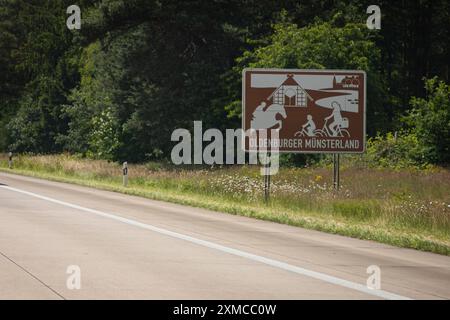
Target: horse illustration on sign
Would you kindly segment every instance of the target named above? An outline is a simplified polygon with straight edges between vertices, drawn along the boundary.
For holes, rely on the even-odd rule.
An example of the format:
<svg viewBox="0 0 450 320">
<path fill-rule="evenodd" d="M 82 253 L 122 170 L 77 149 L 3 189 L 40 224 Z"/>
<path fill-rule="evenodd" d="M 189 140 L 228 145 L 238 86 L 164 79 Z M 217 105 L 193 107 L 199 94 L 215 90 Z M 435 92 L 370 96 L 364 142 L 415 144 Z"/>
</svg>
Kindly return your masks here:
<svg viewBox="0 0 450 320">
<path fill-rule="evenodd" d="M 277 130 L 282 130 L 282 120 L 287 118 L 286 110 L 283 105 L 277 104 L 271 104 L 269 107 L 265 108 L 266 104 L 265 102 L 262 102 L 253 113 L 253 117 L 251 123 L 251 128 L 256 129 L 267 129 L 272 128 L 275 126 Z M 277 115 L 281 115 L 282 119 L 277 118 Z"/>
</svg>

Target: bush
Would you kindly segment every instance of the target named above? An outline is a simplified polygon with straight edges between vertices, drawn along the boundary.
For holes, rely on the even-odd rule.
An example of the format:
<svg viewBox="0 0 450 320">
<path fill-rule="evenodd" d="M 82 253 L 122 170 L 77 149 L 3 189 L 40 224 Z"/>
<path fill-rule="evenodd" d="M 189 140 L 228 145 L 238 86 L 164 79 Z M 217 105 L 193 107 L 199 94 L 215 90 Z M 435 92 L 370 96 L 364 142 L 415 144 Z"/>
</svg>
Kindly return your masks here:
<svg viewBox="0 0 450 320">
<path fill-rule="evenodd" d="M 427 149 L 420 143 L 418 138 L 414 133 L 404 132 L 400 132 L 397 136 L 393 133 L 389 133 L 384 136 L 380 135 L 369 139 L 367 142 L 367 147 L 366 158 L 370 166 L 375 166 L 388 167 L 397 169 L 401 168 L 416 167 L 424 168 L 428 166 L 427 155 Z"/>
<path fill-rule="evenodd" d="M 425 151 L 425 156 L 426 160 L 432 163 L 450 163 L 450 86 L 444 82 L 440 81 L 436 77 L 431 79 L 425 80 L 425 87 L 427 94 L 426 99 L 413 97 L 411 103 L 412 108 L 403 120 L 406 123 L 417 138 L 418 142 Z"/>
</svg>

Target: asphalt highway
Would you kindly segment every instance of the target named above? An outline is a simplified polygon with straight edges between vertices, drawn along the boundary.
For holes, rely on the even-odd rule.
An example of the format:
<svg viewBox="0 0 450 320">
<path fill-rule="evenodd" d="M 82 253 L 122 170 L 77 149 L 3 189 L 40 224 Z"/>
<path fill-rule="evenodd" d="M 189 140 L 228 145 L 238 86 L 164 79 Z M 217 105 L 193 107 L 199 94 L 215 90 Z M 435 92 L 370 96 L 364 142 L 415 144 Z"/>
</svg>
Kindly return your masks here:
<svg viewBox="0 0 450 320">
<path fill-rule="evenodd" d="M 237 216 L 62 183 L 58 183 L 10 174 L 0 173 L 0 299 L 328 299 L 450 299 L 450 257 L 401 248 Z M 367 284 L 369 266 L 379 267 L 381 289 L 370 289 Z"/>
</svg>

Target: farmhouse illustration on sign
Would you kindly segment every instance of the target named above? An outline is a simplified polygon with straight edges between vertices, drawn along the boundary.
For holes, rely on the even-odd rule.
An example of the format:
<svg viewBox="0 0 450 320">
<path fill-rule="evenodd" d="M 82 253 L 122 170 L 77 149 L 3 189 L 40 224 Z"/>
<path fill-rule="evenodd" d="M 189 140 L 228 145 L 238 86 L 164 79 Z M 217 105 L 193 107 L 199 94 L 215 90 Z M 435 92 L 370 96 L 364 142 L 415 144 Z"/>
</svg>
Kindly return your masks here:
<svg viewBox="0 0 450 320">
<path fill-rule="evenodd" d="M 296 116 L 300 130 L 295 133 L 295 137 L 327 137 L 331 138 L 350 137 L 349 126 L 349 119 L 342 116 L 342 112 L 358 113 L 359 97 L 359 75 L 324 75 L 310 76 L 287 74 L 252 74 L 251 88 L 272 88 L 272 92 L 254 109 L 250 125 L 251 129 L 271 129 L 282 130 L 284 121 L 291 115 Z M 309 112 L 317 108 L 331 109 L 331 113 L 327 116 L 317 118 L 317 112 Z M 298 119 L 299 113 L 293 111 L 300 108 L 307 112 L 301 114 L 306 118 Z M 320 123 L 321 129 L 316 128 Z M 316 114 L 314 119 L 311 113 Z"/>
</svg>

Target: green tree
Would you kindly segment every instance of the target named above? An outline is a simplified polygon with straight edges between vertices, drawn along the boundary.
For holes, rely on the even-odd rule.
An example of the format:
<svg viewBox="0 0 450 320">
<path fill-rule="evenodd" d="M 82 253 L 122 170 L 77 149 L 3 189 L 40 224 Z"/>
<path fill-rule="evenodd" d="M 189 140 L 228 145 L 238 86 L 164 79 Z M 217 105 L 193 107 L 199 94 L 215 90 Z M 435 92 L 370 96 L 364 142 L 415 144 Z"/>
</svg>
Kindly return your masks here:
<svg viewBox="0 0 450 320">
<path fill-rule="evenodd" d="M 11 150 L 21 152 L 57 152 L 62 150 L 61 145 L 57 143 L 56 138 L 67 130 L 67 124 L 61 113 L 61 105 L 66 102 L 66 95 L 69 89 L 74 86 L 78 79 L 76 69 L 72 63 L 72 55 L 76 54 L 76 49 L 72 51 L 72 33 L 65 27 L 66 15 L 66 9 L 71 1 L 32 0 L 28 1 L 20 0 L 9 0 L 4 2 L 3 9 L 7 17 L 1 33 L 2 37 L 7 37 L 13 40 L 11 44 L 14 48 L 10 53 L 8 65 L 10 73 L 5 88 L 16 86 L 14 93 L 15 98 L 6 102 L 14 111 L 4 128 L 8 135 L 8 140 Z M 9 27 L 9 23 L 14 23 L 14 28 Z"/>
<path fill-rule="evenodd" d="M 412 131 L 418 138 L 420 143 L 427 151 L 427 157 L 430 162 L 437 163 L 450 163 L 450 86 L 443 81 L 439 81 L 437 77 L 425 81 L 426 98 L 421 98 L 413 97 L 410 101 L 412 108 L 404 119 L 405 123 L 410 127 Z"/>
<path fill-rule="evenodd" d="M 336 26 L 331 22 L 318 22 L 306 27 L 301 28 L 290 22 L 282 22 L 274 25 L 274 32 L 267 40 L 267 44 L 256 49 L 245 51 L 243 55 L 237 59 L 237 65 L 234 70 L 234 78 L 230 77 L 235 83 L 233 92 L 239 93 L 237 85 L 240 81 L 241 70 L 245 67 L 278 68 L 323 69 L 357 69 L 366 71 L 368 78 L 368 131 L 373 134 L 377 131 L 386 129 L 386 120 L 383 116 L 385 107 L 384 102 L 385 85 L 380 75 L 380 49 L 376 46 L 373 36 L 363 24 L 348 23 L 341 27 Z M 234 100 L 226 106 L 229 116 L 240 116 L 240 97 L 235 95 Z"/>
<path fill-rule="evenodd" d="M 407 110 L 410 97 L 426 97 L 421 82 L 422 77 L 430 78 L 436 75 L 448 83 L 449 71 L 449 30 L 450 6 L 447 0 L 378 1 L 382 11 L 382 30 L 368 30 L 365 25 L 368 0 L 341 1 L 331 0 L 267 0 L 189 1 L 167 0 L 81 0 L 77 2 L 82 11 L 82 29 L 70 32 L 66 27 L 66 8 L 73 3 L 69 0 L 0 0 L 0 151 L 10 147 L 17 151 L 38 152 L 59 152 L 63 150 L 116 160 L 142 161 L 170 154 L 170 133 L 174 128 L 191 126 L 193 120 L 203 120 L 205 127 L 227 128 L 239 127 L 241 76 L 242 67 L 325 68 L 349 68 L 366 70 L 368 75 L 368 130 L 370 134 L 402 129 L 398 117 Z"/>
</svg>

